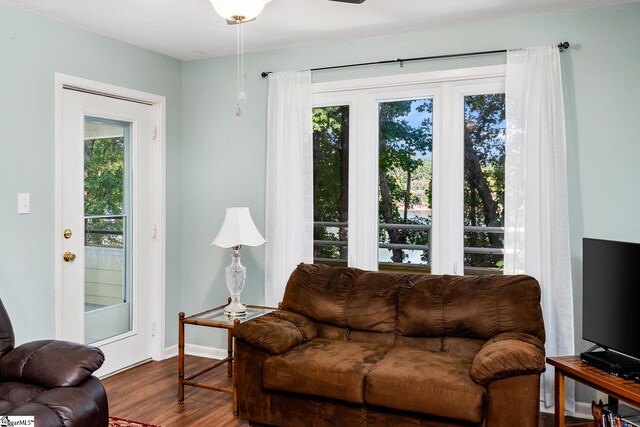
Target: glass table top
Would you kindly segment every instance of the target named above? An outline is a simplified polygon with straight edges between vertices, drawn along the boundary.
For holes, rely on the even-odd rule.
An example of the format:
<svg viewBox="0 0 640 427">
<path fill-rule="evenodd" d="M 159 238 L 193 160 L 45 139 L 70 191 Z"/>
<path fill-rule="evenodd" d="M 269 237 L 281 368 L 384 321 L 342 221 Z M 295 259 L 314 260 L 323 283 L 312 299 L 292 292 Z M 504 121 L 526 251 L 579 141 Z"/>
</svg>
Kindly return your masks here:
<svg viewBox="0 0 640 427">
<path fill-rule="evenodd" d="M 201 324 L 210 323 L 216 326 L 223 326 L 233 327 L 235 319 L 238 319 L 240 323 L 263 315 L 276 310 L 275 308 L 259 307 L 248 305 L 245 316 L 235 317 L 229 316 L 224 314 L 224 306 L 216 307 L 216 308 L 187 317 L 183 320 L 188 323 L 203 323 Z"/>
</svg>

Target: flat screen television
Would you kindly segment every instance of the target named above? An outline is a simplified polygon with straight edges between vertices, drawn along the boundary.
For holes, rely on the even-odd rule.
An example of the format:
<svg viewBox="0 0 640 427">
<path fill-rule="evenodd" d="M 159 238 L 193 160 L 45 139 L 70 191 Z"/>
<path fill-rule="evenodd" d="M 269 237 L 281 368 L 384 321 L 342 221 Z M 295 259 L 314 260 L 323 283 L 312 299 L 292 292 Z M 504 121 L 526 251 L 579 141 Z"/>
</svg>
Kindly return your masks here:
<svg viewBox="0 0 640 427">
<path fill-rule="evenodd" d="M 640 357 L 640 301 L 638 297 L 640 286 L 640 244 L 587 238 L 583 238 L 583 338 L 607 350 L 611 350 L 636 359 L 620 358 L 618 354 L 612 353 L 616 366 L 625 365 L 625 359 L 630 369 L 636 370 Z M 604 352 L 591 352 L 603 355 Z"/>
</svg>

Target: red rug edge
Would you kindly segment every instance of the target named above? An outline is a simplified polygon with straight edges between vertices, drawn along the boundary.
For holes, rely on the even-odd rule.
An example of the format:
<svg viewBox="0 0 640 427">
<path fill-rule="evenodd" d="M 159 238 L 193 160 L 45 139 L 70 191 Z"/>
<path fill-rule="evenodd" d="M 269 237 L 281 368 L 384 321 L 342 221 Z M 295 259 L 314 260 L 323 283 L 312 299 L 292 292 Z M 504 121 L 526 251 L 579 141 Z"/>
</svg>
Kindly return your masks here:
<svg viewBox="0 0 640 427">
<path fill-rule="evenodd" d="M 139 425 L 143 427 L 162 427 L 154 424 L 150 424 L 138 421 L 112 416 L 109 416 L 109 421 L 113 420 L 114 421 L 119 421 L 123 422 L 134 423 Z"/>
</svg>

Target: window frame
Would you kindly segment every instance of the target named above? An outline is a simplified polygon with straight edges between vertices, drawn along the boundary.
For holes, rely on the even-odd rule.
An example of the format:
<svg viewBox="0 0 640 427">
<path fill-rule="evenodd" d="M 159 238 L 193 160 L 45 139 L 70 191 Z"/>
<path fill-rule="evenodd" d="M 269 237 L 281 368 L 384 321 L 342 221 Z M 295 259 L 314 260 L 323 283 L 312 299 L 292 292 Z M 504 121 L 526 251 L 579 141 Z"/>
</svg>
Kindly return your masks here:
<svg viewBox="0 0 640 427">
<path fill-rule="evenodd" d="M 358 191 L 349 191 L 348 242 L 348 266 L 378 271 L 378 189 L 379 103 L 411 99 L 433 98 L 432 234 L 431 273 L 436 274 L 463 274 L 464 246 L 464 198 L 463 194 L 464 176 L 464 96 L 471 95 L 505 92 L 506 65 L 491 66 L 369 78 L 317 83 L 312 84 L 313 98 L 313 107 L 348 105 L 350 117 L 349 144 L 349 188 Z M 447 140 L 457 142 L 448 145 Z"/>
</svg>

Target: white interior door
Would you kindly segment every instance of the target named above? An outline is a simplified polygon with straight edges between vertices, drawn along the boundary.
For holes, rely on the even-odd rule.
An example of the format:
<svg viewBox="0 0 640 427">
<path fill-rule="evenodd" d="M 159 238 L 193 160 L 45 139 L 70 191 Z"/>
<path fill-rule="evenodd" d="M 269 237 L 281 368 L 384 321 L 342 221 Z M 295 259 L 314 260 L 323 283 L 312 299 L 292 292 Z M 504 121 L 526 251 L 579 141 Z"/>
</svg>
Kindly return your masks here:
<svg viewBox="0 0 640 427">
<path fill-rule="evenodd" d="M 62 233 L 61 240 L 61 300 L 59 318 L 60 325 L 59 338 L 99 346 L 105 354 L 105 364 L 96 374 L 106 375 L 151 358 L 153 353 L 154 320 L 152 306 L 152 278 L 157 276 L 152 272 L 155 233 L 156 229 L 153 194 L 153 146 L 154 114 L 151 105 L 66 89 L 62 94 L 60 161 L 60 197 Z"/>
</svg>

